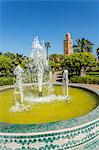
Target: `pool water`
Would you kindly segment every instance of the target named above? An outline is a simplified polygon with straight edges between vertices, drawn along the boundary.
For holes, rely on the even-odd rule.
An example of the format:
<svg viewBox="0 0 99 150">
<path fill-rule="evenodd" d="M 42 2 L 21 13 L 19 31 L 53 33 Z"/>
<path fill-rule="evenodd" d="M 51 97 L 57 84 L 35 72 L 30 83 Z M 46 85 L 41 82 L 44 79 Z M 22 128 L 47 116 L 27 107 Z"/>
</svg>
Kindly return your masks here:
<svg viewBox="0 0 99 150">
<path fill-rule="evenodd" d="M 86 90 L 78 88 L 74 88 L 70 87 L 69 90 L 69 94 L 71 102 L 70 103 L 65 101 L 66 100 L 57 100 L 50 102 L 41 103 L 37 103 L 27 102 L 26 105 L 28 104 L 31 105 L 31 109 L 28 110 L 30 111 L 24 112 L 26 111 L 20 112 L 11 112 L 10 109 L 13 105 L 14 101 L 13 94 L 13 89 L 11 89 L 5 90 L 0 92 L 0 122 L 16 124 L 38 124 L 42 123 L 53 122 L 57 121 L 66 120 L 80 116 L 82 116 L 93 110 L 95 108 L 96 108 L 99 103 L 98 99 L 99 97 L 95 94 Z M 61 94 L 62 90 L 61 86 L 55 86 L 55 94 Z"/>
</svg>

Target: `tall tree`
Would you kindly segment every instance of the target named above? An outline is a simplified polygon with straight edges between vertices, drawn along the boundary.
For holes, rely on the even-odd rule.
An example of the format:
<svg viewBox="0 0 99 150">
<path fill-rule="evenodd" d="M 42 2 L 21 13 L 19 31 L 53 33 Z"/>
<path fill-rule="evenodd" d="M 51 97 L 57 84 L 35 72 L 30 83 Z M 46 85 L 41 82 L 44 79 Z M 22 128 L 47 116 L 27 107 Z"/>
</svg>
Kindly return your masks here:
<svg viewBox="0 0 99 150">
<path fill-rule="evenodd" d="M 51 46 L 49 42 L 45 42 L 45 45 L 47 53 L 47 60 L 48 58 L 48 48 L 52 47 Z"/>
<path fill-rule="evenodd" d="M 72 46 L 74 47 L 74 52 L 92 52 L 93 50 L 93 43 L 90 41 L 84 38 L 80 39 L 78 39 L 76 40 L 77 44 L 77 45 Z"/>
<path fill-rule="evenodd" d="M 77 75 L 82 76 L 86 75 L 86 71 L 90 69 L 88 68 L 95 67 L 96 67 L 97 63 L 96 64 L 96 59 L 92 53 L 86 52 L 81 53 L 83 52 L 78 52 L 80 53 L 75 53 L 69 56 L 66 56 L 65 60 L 63 64 L 65 67 L 67 69 L 71 72 L 76 72 Z"/>
<path fill-rule="evenodd" d="M 98 60 L 99 62 L 99 46 L 96 50 L 96 52 Z"/>
<path fill-rule="evenodd" d="M 49 60 L 54 61 L 55 63 L 59 63 L 66 57 L 64 55 L 60 54 L 52 54 L 49 56 Z"/>
</svg>

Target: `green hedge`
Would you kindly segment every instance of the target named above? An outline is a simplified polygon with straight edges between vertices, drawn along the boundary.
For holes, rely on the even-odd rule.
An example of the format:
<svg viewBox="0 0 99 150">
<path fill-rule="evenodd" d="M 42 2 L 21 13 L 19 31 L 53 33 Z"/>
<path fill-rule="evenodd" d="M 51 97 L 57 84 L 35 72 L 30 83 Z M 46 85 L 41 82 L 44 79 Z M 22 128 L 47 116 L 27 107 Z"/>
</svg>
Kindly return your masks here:
<svg viewBox="0 0 99 150">
<path fill-rule="evenodd" d="M 13 83 L 13 77 L 0 77 L 0 86 L 7 85 L 12 85 Z"/>
<path fill-rule="evenodd" d="M 99 84 L 99 78 L 97 78 L 89 76 L 80 77 L 76 76 L 74 76 L 70 78 L 70 82 L 75 83 L 80 83 L 93 84 Z"/>
<path fill-rule="evenodd" d="M 86 75 L 87 76 L 81 77 L 76 76 L 70 77 L 70 82 L 73 83 L 80 83 L 93 84 L 99 84 L 99 78 L 97 78 Z M 13 77 L 0 77 L 0 86 L 7 85 L 13 85 Z"/>
</svg>

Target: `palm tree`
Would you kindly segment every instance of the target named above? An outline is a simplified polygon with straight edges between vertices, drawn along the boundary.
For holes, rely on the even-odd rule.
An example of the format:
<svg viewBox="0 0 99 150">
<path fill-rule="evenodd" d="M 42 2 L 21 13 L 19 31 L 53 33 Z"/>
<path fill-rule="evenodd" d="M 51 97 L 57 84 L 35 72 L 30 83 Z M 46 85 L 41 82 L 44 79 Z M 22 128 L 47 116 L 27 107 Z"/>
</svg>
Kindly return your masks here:
<svg viewBox="0 0 99 150">
<path fill-rule="evenodd" d="M 47 51 L 47 61 L 48 59 L 48 48 L 52 47 L 51 46 L 49 42 L 45 42 L 45 46 Z"/>
<path fill-rule="evenodd" d="M 20 54 L 16 53 L 15 56 L 15 60 L 19 63 L 21 64 L 22 60 L 24 60 L 24 58 L 23 54 Z"/>
<path fill-rule="evenodd" d="M 84 38 L 80 39 L 77 39 L 77 41 L 76 39 L 77 45 L 72 46 L 74 47 L 74 52 L 92 52 L 93 48 L 93 43 L 90 41 Z"/>
<path fill-rule="evenodd" d="M 97 58 L 98 56 L 98 62 L 99 60 L 99 46 L 96 50 Z"/>
<path fill-rule="evenodd" d="M 14 59 L 15 58 L 15 54 L 10 52 L 6 52 L 5 51 L 4 56 L 11 58 L 9 59 Z"/>
</svg>

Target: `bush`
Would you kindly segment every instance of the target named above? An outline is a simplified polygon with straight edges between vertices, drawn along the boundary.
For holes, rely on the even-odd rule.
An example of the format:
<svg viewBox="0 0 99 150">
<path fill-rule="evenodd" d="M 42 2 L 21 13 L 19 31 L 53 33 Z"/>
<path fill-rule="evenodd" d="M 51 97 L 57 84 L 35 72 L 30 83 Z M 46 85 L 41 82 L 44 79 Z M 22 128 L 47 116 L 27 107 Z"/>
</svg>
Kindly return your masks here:
<svg viewBox="0 0 99 150">
<path fill-rule="evenodd" d="M 7 85 L 12 85 L 13 83 L 13 77 L 0 77 L 0 86 Z"/>
<path fill-rule="evenodd" d="M 75 76 L 74 76 L 70 78 L 70 82 L 73 83 L 79 83 L 92 84 L 99 84 L 99 79 L 94 77 L 88 76 L 81 77 Z"/>
</svg>

